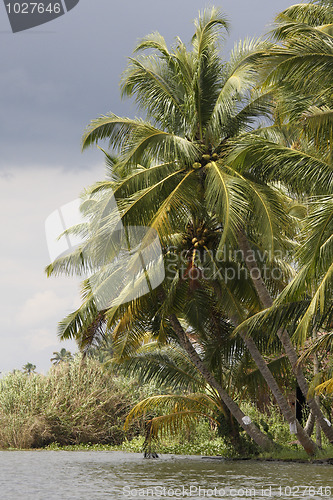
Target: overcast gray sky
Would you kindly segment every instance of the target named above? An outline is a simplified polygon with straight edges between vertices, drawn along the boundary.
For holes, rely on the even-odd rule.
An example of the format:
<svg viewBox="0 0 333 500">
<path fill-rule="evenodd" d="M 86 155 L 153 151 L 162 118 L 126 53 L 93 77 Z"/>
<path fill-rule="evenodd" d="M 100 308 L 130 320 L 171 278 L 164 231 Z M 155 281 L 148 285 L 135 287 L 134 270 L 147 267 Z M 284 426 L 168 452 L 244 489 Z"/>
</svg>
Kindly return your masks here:
<svg viewBox="0 0 333 500">
<path fill-rule="evenodd" d="M 104 170 L 100 151 L 93 150 L 80 154 L 80 139 L 84 129 L 91 119 L 109 111 L 124 116 L 136 116 L 134 104 L 120 99 L 119 78 L 137 40 L 150 32 L 158 30 L 171 44 L 177 35 L 187 43 L 193 32 L 193 21 L 199 10 L 213 3 L 196 0 L 125 0 L 118 2 L 111 0 L 80 0 L 78 6 L 64 16 L 33 30 L 12 34 L 4 5 L 0 5 L 0 215 L 1 231 L 0 264 L 0 369 L 2 373 L 21 367 L 28 361 L 37 365 L 37 371 L 47 371 L 53 351 L 66 347 L 74 351 L 74 343 L 59 344 L 57 337 L 57 323 L 79 303 L 78 282 L 70 278 L 46 279 L 44 269 L 49 260 L 44 231 L 44 221 L 52 211 L 77 197 L 84 187 L 103 177 Z M 225 52 L 226 58 L 234 42 L 249 36 L 259 36 L 268 30 L 275 14 L 292 4 L 292 0 L 226 0 L 213 4 L 220 7 L 230 20 L 232 28 Z"/>
</svg>

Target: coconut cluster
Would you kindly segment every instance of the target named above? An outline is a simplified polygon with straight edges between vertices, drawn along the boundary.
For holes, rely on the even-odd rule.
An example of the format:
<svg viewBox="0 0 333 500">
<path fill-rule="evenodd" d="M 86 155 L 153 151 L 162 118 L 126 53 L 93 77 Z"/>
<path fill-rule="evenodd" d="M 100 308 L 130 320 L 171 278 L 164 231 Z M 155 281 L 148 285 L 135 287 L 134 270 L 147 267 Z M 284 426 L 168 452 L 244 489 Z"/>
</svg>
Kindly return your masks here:
<svg viewBox="0 0 333 500">
<path fill-rule="evenodd" d="M 205 247 L 208 243 L 209 238 L 211 234 L 211 233 L 208 228 L 200 227 L 202 228 L 192 229 L 188 235 L 187 239 L 184 239 L 182 242 L 183 245 L 188 245 L 188 246 L 196 249 Z"/>
<path fill-rule="evenodd" d="M 201 160 L 193 163 L 192 166 L 193 169 L 197 170 L 205 166 L 209 166 L 211 165 L 211 161 L 217 161 L 218 159 L 218 155 L 215 153 L 211 154 L 213 155 L 207 154 L 202 155 Z"/>
</svg>

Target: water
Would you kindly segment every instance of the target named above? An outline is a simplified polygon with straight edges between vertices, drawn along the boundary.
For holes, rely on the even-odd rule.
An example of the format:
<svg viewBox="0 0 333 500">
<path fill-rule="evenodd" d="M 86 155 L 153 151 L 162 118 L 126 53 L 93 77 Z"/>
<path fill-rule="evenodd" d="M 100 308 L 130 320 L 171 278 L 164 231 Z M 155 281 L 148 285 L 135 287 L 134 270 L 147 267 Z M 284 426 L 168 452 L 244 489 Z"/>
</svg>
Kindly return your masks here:
<svg viewBox="0 0 333 500">
<path fill-rule="evenodd" d="M 20 452 L 0 452 L 0 500 L 58 500 L 113 499 L 117 500 L 138 498 L 153 499 L 172 499 L 185 498 L 194 500 L 209 499 L 228 499 L 243 500 L 251 498 L 256 500 L 266 498 L 286 500 L 293 498 L 311 500 L 333 499 L 333 466 L 249 461 L 231 462 L 194 457 L 164 455 L 156 460 L 144 460 L 142 455 L 119 452 L 76 452 L 54 451 L 24 451 Z"/>
</svg>

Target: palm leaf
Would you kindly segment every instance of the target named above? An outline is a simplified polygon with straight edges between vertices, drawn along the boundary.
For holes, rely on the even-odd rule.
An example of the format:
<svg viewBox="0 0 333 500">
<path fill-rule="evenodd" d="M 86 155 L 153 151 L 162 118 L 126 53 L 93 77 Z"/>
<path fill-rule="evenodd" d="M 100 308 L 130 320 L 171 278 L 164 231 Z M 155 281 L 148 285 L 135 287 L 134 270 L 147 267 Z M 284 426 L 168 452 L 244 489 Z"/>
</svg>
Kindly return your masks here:
<svg viewBox="0 0 333 500">
<path fill-rule="evenodd" d="M 110 146 L 121 149 L 122 153 L 121 158 L 121 162 L 123 166 L 131 165 L 145 162 L 146 158 L 153 156 L 157 159 L 165 160 L 169 158 L 173 161 L 176 159 L 187 163 L 195 160 L 199 152 L 197 147 L 186 139 L 153 127 L 150 123 L 142 120 L 132 120 L 128 118 L 121 118 L 111 113 L 109 115 L 103 116 L 91 122 L 82 139 L 83 149 L 101 140 L 108 139 Z"/>
</svg>

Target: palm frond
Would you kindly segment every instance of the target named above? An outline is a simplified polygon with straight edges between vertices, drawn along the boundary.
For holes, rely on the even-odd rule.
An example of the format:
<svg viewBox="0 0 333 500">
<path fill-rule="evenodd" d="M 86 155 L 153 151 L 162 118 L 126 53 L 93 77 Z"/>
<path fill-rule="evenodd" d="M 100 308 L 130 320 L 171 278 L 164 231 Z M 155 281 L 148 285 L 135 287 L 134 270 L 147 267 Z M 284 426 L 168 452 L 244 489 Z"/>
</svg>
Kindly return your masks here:
<svg viewBox="0 0 333 500">
<path fill-rule="evenodd" d="M 216 403 L 208 396 L 201 393 L 184 396 L 178 395 L 163 395 L 153 396 L 145 399 L 132 408 L 125 421 L 124 427 L 126 430 L 132 421 L 148 413 L 159 411 L 159 413 L 164 412 L 169 414 L 162 417 L 153 417 L 152 424 L 155 420 L 155 436 L 159 433 L 168 433 L 177 434 L 180 426 L 188 423 L 200 415 L 203 417 L 212 416 Z"/>
<path fill-rule="evenodd" d="M 111 113 L 92 121 L 86 130 L 82 140 L 83 148 L 84 149 L 100 140 L 108 140 L 110 146 L 121 150 L 121 156 L 120 161 L 123 167 L 130 165 L 144 163 L 147 157 L 154 156 L 156 160 L 168 161 L 169 157 L 171 161 L 178 160 L 187 164 L 196 160 L 199 153 L 198 147 L 186 139 L 176 135 L 168 133 L 153 126 L 148 122 L 138 119 L 134 120 L 127 118 L 121 118 Z"/>
<path fill-rule="evenodd" d="M 292 45 L 287 47 L 278 47 L 270 49 L 270 58 L 267 59 L 267 65 L 272 69 L 267 70 L 269 74 L 266 80 L 266 85 L 280 85 L 291 84 L 296 91 L 300 91 L 308 94 L 312 92 L 318 94 L 321 89 L 322 94 L 331 95 L 330 91 L 333 72 L 333 38 L 317 30 L 312 30 L 308 37 L 307 35 L 310 28 L 305 25 L 300 25 L 293 28 L 293 33 L 297 28 L 298 37 L 292 41 Z M 308 71 L 311 66 L 311 72 Z"/>
<path fill-rule="evenodd" d="M 316 393 L 319 394 L 332 394 L 333 390 L 333 378 L 330 379 L 322 383 L 315 388 Z"/>
<path fill-rule="evenodd" d="M 138 106 L 147 112 L 149 117 L 159 123 L 165 128 L 171 130 L 183 130 L 185 121 L 183 100 L 184 96 L 180 91 L 174 65 L 173 59 L 169 56 L 167 61 L 153 56 L 142 56 L 136 59 L 131 58 L 130 63 L 123 74 L 121 86 L 123 96 L 135 96 Z M 141 43 L 139 47 L 156 45 L 151 39 L 145 43 Z"/>
<path fill-rule="evenodd" d="M 333 15 L 331 6 L 327 3 L 310 2 L 308 3 L 299 3 L 291 6 L 286 9 L 276 16 L 276 21 L 280 23 L 284 23 L 289 20 L 309 25 L 315 27 L 326 24 L 333 23 Z"/>
<path fill-rule="evenodd" d="M 302 355 L 300 356 L 299 360 L 300 364 L 302 362 L 314 354 L 323 353 L 329 353 L 333 351 L 333 332 L 329 333 L 322 334 L 315 342 L 313 342 L 310 346 L 306 348 Z"/>
<path fill-rule="evenodd" d="M 331 191 L 333 187 L 333 166 L 319 155 L 315 155 L 268 141 L 261 137 L 253 135 L 245 138 L 237 146 L 232 154 L 230 159 L 236 168 L 242 172 L 246 168 L 263 179 L 267 181 L 271 180 L 276 182 L 280 181 L 288 186 L 299 194 L 306 192 L 316 194 L 324 194 Z"/>
<path fill-rule="evenodd" d="M 268 114 L 271 106 L 269 92 L 264 95 L 254 90 L 257 81 L 258 71 L 258 62 L 269 46 L 265 41 L 252 39 L 241 42 L 235 46 L 229 61 L 223 69 L 223 79 L 221 83 L 221 87 L 215 101 L 207 127 L 207 136 L 215 139 L 232 137 L 238 133 L 245 125 L 248 127 L 250 122 L 246 122 L 246 117 L 253 118 L 262 114 L 264 116 Z M 252 97 L 251 92 L 255 92 Z"/>
<path fill-rule="evenodd" d="M 227 174 L 223 168 L 217 162 L 211 162 L 206 168 L 207 173 L 206 180 L 206 203 L 209 211 L 215 212 L 223 225 L 223 232 L 220 244 L 221 248 L 229 238 L 235 239 L 237 230 L 242 226 L 248 209 L 248 203 L 244 194 L 244 187 L 239 179 Z"/>
<path fill-rule="evenodd" d="M 159 342 L 152 342 L 142 345 L 136 350 L 135 354 L 124 361 L 119 365 L 120 371 L 129 374 L 136 375 L 144 384 L 153 381 L 161 386 L 171 388 L 176 391 L 194 391 L 205 390 L 206 384 L 198 370 L 191 362 L 185 352 L 174 343 L 171 343 L 165 346 L 161 346 Z"/>
<path fill-rule="evenodd" d="M 303 122 L 305 130 L 310 140 L 313 138 L 315 144 L 318 149 L 324 147 L 328 150 L 332 149 L 333 135 L 333 110 L 327 106 L 318 107 L 316 106 L 311 106 L 303 115 Z"/>
</svg>

